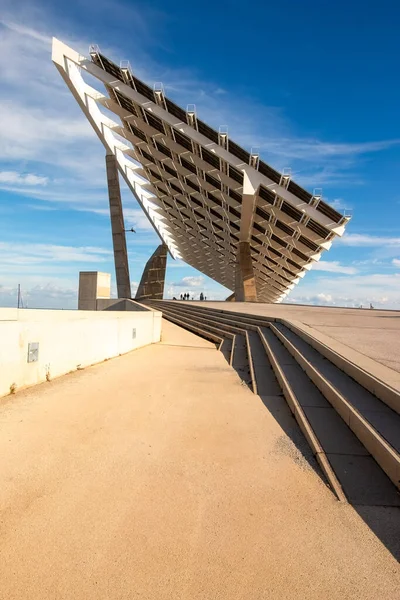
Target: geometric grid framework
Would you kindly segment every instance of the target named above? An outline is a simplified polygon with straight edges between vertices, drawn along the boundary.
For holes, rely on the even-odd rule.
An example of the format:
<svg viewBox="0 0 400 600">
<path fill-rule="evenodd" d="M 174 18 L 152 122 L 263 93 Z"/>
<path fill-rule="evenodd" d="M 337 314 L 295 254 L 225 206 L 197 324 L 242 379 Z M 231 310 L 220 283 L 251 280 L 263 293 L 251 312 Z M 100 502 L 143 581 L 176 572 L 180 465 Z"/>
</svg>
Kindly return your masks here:
<svg viewBox="0 0 400 600">
<path fill-rule="evenodd" d="M 320 192 L 309 193 L 292 180 L 289 172 L 280 173 L 262 161 L 256 153 L 249 153 L 231 140 L 226 129 L 215 130 L 199 119 L 194 105 L 189 105 L 185 111 L 166 97 L 161 84 L 156 84 L 153 89 L 134 76 L 128 63 L 117 65 L 101 54 L 97 47 L 91 47 L 89 60 L 53 37 L 53 61 L 108 152 L 114 154 L 121 174 L 158 234 L 174 258 L 179 258 L 229 289 L 234 290 L 238 248 L 240 240 L 249 242 L 255 278 L 258 301 L 279 303 L 320 257 L 322 252 L 329 249 L 334 238 L 342 235 L 350 217 L 342 215 L 322 200 Z M 99 92 L 82 79 L 86 72 L 104 84 L 106 93 Z M 114 121 L 100 109 L 111 111 L 119 120 Z"/>
</svg>

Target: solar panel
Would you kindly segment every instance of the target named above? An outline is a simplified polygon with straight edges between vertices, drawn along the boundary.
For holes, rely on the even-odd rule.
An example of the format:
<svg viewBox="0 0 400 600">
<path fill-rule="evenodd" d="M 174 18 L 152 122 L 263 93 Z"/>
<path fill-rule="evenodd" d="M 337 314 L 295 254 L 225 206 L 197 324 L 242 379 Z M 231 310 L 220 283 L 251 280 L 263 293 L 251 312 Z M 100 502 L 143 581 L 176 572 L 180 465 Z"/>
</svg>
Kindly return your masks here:
<svg viewBox="0 0 400 600">
<path fill-rule="evenodd" d="M 198 192 L 200 192 L 200 190 L 199 186 L 190 180 L 191 179 L 185 178 L 185 181 L 187 185 L 193 189 Z"/>
<path fill-rule="evenodd" d="M 147 120 L 148 124 L 162 133 L 165 134 L 165 131 L 164 126 L 161 120 L 157 116 L 152 114 L 146 110 L 145 113 Z"/>
<path fill-rule="evenodd" d="M 198 119 L 197 118 L 197 122 L 198 130 L 199 132 L 207 137 L 217 144 L 219 143 L 219 136 L 217 132 L 213 129 L 200 120 Z"/>
<path fill-rule="evenodd" d="M 174 129 L 174 133 L 175 141 L 183 147 L 191 152 L 193 152 L 192 142 L 191 142 L 190 138 L 185 135 L 182 133 L 175 130 Z"/>
<path fill-rule="evenodd" d="M 242 195 L 238 193 L 230 188 L 228 188 L 228 195 L 239 203 L 241 204 L 242 200 Z"/>
<path fill-rule="evenodd" d="M 167 98 L 165 98 L 165 101 L 168 112 L 172 114 L 183 122 L 187 123 L 187 115 L 185 111 L 177 105 Z"/>
<path fill-rule="evenodd" d="M 274 234 L 272 234 L 271 237 L 271 239 L 277 243 L 280 247 L 287 248 L 287 243 L 282 240 L 277 236 Z"/>
<path fill-rule="evenodd" d="M 182 194 L 182 189 L 173 183 L 171 182 L 169 182 L 170 187 L 176 192 L 180 194 Z"/>
<path fill-rule="evenodd" d="M 302 188 L 293 181 L 290 181 L 288 186 L 288 190 L 295 195 L 300 199 L 301 199 L 308 203 L 310 202 L 312 198 L 312 194 L 311 194 Z"/>
<path fill-rule="evenodd" d="M 229 172 L 229 177 L 233 179 L 242 185 L 243 185 L 243 173 L 238 170 L 230 165 L 229 164 L 229 169 L 228 174 Z"/>
<path fill-rule="evenodd" d="M 155 99 L 153 90 L 143 82 L 140 80 L 133 76 L 132 75 L 132 80 L 138 93 L 139 93 L 147 98 L 153 102 L 155 102 Z"/>
<path fill-rule="evenodd" d="M 321 200 L 320 200 L 317 206 L 316 207 L 317 210 L 326 216 L 334 222 L 339 223 L 342 219 L 342 215 L 336 211 L 330 206 Z"/>
<path fill-rule="evenodd" d="M 205 173 L 205 180 L 215 188 L 221 190 L 221 182 L 212 176 L 208 173 Z"/>
<path fill-rule="evenodd" d="M 277 220 L 275 224 L 277 228 L 278 228 L 283 231 L 289 235 L 293 236 L 294 232 L 295 234 L 294 229 L 293 229 L 281 221 L 279 220 Z"/>
<path fill-rule="evenodd" d="M 250 159 L 250 154 L 231 140 L 228 141 L 228 146 L 229 152 L 230 152 L 245 163 L 249 165 Z"/>
<path fill-rule="evenodd" d="M 170 158 L 172 158 L 172 154 L 170 149 L 159 141 L 153 140 L 153 142 L 156 148 L 162 153 Z"/>
<path fill-rule="evenodd" d="M 181 156 L 180 159 L 181 165 L 188 170 L 195 174 L 197 174 L 197 170 L 195 165 L 191 162 L 187 160 Z"/>
<path fill-rule="evenodd" d="M 133 123 L 126 122 L 127 125 L 132 134 L 146 142 L 147 142 L 147 138 L 145 134 L 139 129 L 132 124 Z"/>
<path fill-rule="evenodd" d="M 325 239 L 330 235 L 330 231 L 329 230 L 312 219 L 308 219 L 310 220 L 306 223 L 306 227 L 313 231 L 314 233 L 318 234 L 321 238 Z"/>
<path fill-rule="evenodd" d="M 108 73 L 123 82 L 123 76 L 121 70 L 118 66 L 103 55 L 99 53 L 93 53 L 91 56 L 93 62 L 97 64 L 103 68 Z"/>
<path fill-rule="evenodd" d="M 131 100 L 126 97 L 121 93 L 117 90 L 113 89 L 114 93 L 119 103 L 123 108 L 131 113 L 136 116 L 138 116 L 138 113 L 135 106 Z"/>
<path fill-rule="evenodd" d="M 287 291 L 287 283 L 304 269 L 297 261 L 308 263 L 316 259 L 309 256 L 324 250 L 322 240 L 331 240 L 339 231 L 332 226 L 336 223 L 344 223 L 348 220 L 324 201 L 317 202 L 312 194 L 290 179 L 283 179 L 280 172 L 258 158 L 255 162 L 248 151 L 197 117 L 189 119 L 188 112 L 163 95 L 156 95 L 152 88 L 132 74 L 129 67 L 123 69 L 98 52 L 91 52 L 92 61 L 98 68 L 90 68 L 86 60 L 82 61 L 80 71 L 85 69 L 104 83 L 107 92 L 114 103 L 107 104 L 94 97 L 95 102 L 112 110 L 119 116 L 126 130 L 126 135 L 133 143 L 137 157 L 144 166 L 141 175 L 152 181 L 157 195 L 161 196 L 166 216 L 162 224 L 153 219 L 151 210 L 148 215 L 165 242 L 184 257 L 193 266 L 214 277 L 221 283 L 226 283 L 225 275 L 219 275 L 225 268 L 227 243 L 232 256 L 236 256 L 239 232 L 244 225 L 241 221 L 241 207 L 243 197 L 244 171 L 257 183 L 258 191 L 250 228 L 252 251 L 258 255 L 256 277 L 261 277 L 258 287 L 259 299 L 269 301 L 280 296 L 282 291 Z M 105 121 L 104 126 L 110 129 L 110 137 L 94 123 L 90 105 L 80 106 L 107 147 L 114 148 L 111 137 L 119 130 Z M 71 88 L 75 85 L 65 67 L 67 58 L 75 57 L 61 45 L 57 54 L 65 58 L 56 63 Z M 125 155 L 128 160 L 130 152 L 114 152 L 120 168 L 125 169 Z M 126 88 L 117 82 L 131 86 L 142 98 L 133 100 L 126 95 Z M 229 282 L 233 282 L 235 266 L 229 265 Z M 133 118 L 123 117 L 115 102 Z M 152 128 L 152 134 L 146 134 L 147 125 Z M 181 234 L 174 238 L 174 232 L 181 230 Z M 302 223 L 300 233 L 296 223 Z M 136 187 L 132 184 L 132 192 L 137 192 Z M 266 245 L 268 239 L 274 247 Z"/>
<path fill-rule="evenodd" d="M 281 177 L 281 175 L 275 170 L 264 162 L 260 160 L 259 162 L 258 171 L 273 181 L 279 184 Z"/>
<path fill-rule="evenodd" d="M 316 251 L 319 249 L 319 246 L 302 235 L 298 238 L 301 243 L 309 248 L 313 251 L 315 252 Z"/>
<path fill-rule="evenodd" d="M 271 191 L 264 187 L 265 186 L 260 185 L 259 192 L 258 191 L 259 196 L 270 204 L 273 205 L 275 204 L 275 196 Z"/>
<path fill-rule="evenodd" d="M 178 177 L 178 175 L 177 171 L 176 171 L 168 165 L 164 163 L 161 163 L 161 167 L 169 174 L 176 178 Z"/>
<path fill-rule="evenodd" d="M 303 215 L 303 213 L 288 203 L 288 202 L 284 201 L 281 207 L 281 211 L 283 212 L 294 219 L 295 221 L 300 222 L 301 219 Z"/>
<path fill-rule="evenodd" d="M 142 148 L 139 148 L 140 153 L 149 161 L 150 161 L 154 163 L 156 162 L 155 158 L 152 156 Z"/>
<path fill-rule="evenodd" d="M 265 234 L 265 228 L 261 226 L 256 222 L 253 223 L 253 228 L 263 234 Z"/>
<path fill-rule="evenodd" d="M 223 202 L 213 194 L 211 192 L 207 191 L 206 193 L 207 197 L 215 203 L 222 207 L 223 203 Z"/>
<path fill-rule="evenodd" d="M 220 168 L 220 159 L 214 154 L 210 152 L 204 148 L 202 148 L 201 153 L 202 151 L 202 156 L 203 160 L 204 160 L 214 167 L 219 170 Z"/>
<path fill-rule="evenodd" d="M 309 261 L 309 257 L 300 251 L 296 248 L 293 248 L 292 252 L 298 256 L 298 257 L 307 262 Z"/>
<path fill-rule="evenodd" d="M 259 216 L 264 220 L 269 221 L 270 217 L 269 213 L 268 213 L 261 208 L 257 206 L 255 211 L 258 216 Z"/>
<path fill-rule="evenodd" d="M 288 263 L 295 267 L 296 269 L 301 270 L 303 269 L 303 267 L 291 259 L 290 258 L 286 258 L 287 263 Z"/>
</svg>

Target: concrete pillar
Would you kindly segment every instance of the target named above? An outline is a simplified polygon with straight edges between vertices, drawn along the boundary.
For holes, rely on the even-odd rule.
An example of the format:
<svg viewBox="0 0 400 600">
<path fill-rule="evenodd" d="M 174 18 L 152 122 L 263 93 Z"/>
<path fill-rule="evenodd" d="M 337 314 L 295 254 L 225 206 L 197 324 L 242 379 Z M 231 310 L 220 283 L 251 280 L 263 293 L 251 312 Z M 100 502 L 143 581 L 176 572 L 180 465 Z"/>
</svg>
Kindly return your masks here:
<svg viewBox="0 0 400 600">
<path fill-rule="evenodd" d="M 252 260 L 250 250 L 250 242 L 241 241 L 239 242 L 236 266 L 235 281 L 235 302 L 257 302 L 257 292 Z"/>
<path fill-rule="evenodd" d="M 234 297 L 236 302 L 244 301 L 249 302 L 257 302 L 257 292 L 250 248 L 251 233 L 253 225 L 256 202 L 257 192 L 259 185 L 257 181 L 253 180 L 253 174 L 244 171 L 243 189 L 241 215 L 240 231 L 239 236 L 240 239 L 237 253 L 237 257 L 235 277 L 235 290 Z"/>
<path fill-rule="evenodd" d="M 161 244 L 146 263 L 140 283 L 135 298 L 136 300 L 153 299 L 163 299 L 165 276 L 167 260 L 167 247 L 165 244 Z"/>
<path fill-rule="evenodd" d="M 119 181 L 119 176 L 116 159 L 113 154 L 106 154 L 106 165 L 109 200 L 111 222 L 115 267 L 118 298 L 131 298 L 131 290 L 126 240 Z"/>
<path fill-rule="evenodd" d="M 88 271 L 79 273 L 78 310 L 97 310 L 98 300 L 110 299 L 111 281 L 111 275 L 107 273 Z"/>
</svg>

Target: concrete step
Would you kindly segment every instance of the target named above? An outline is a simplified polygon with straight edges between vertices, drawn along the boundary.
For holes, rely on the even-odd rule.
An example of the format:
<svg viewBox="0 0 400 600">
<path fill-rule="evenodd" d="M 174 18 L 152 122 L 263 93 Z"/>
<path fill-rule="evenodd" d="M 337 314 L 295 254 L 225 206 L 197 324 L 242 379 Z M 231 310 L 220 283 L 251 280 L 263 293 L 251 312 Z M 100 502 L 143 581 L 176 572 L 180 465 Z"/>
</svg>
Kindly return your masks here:
<svg viewBox="0 0 400 600">
<path fill-rule="evenodd" d="M 330 412 L 336 412 L 335 419 L 341 418 L 341 428 L 344 433 L 343 424 L 347 429 L 347 439 L 349 430 L 362 446 L 364 454 L 372 457 L 398 489 L 400 481 L 400 456 L 397 449 L 400 438 L 400 425 L 397 414 L 320 354 L 297 335 L 281 324 L 270 324 L 270 335 L 274 335 L 297 364 L 292 379 L 297 386 L 297 380 L 304 380 L 304 374 L 314 386 L 309 396 L 317 399 L 317 407 L 303 409 L 311 425 L 319 420 L 323 426 L 327 425 Z M 371 463 L 362 458 L 352 437 L 352 446 L 356 451 L 350 453 L 353 465 L 358 463 L 364 470 L 371 467 L 362 465 Z M 344 460 L 337 454 L 344 455 L 336 449 L 329 458 L 331 465 Z M 339 447 L 343 449 L 341 444 L 344 439 L 343 435 L 338 437 Z M 303 377 L 299 371 L 299 367 L 303 372 Z M 281 347 L 279 352 L 284 352 Z"/>
<path fill-rule="evenodd" d="M 198 304 L 193 304 L 189 301 L 164 301 L 157 301 L 159 304 L 157 309 L 162 310 L 160 305 L 171 305 L 169 304 L 178 305 L 184 311 L 197 311 L 210 316 L 216 317 L 219 319 L 225 319 L 230 322 L 234 321 L 239 324 L 252 326 L 251 328 L 255 330 L 255 326 L 266 326 L 270 321 L 270 319 L 263 317 L 258 317 L 254 315 L 250 315 L 217 309 L 213 309 L 206 307 L 199 306 Z"/>
<path fill-rule="evenodd" d="M 345 373 L 395 411 L 400 415 L 400 394 L 398 391 L 377 378 L 350 360 L 342 356 L 330 347 L 323 343 L 308 332 L 292 323 L 278 318 L 275 323 L 278 327 L 279 322 L 284 325 L 315 349 L 323 356 Z"/>
<path fill-rule="evenodd" d="M 219 330 L 215 328 L 204 328 L 200 327 L 195 323 L 191 320 L 180 316 L 168 311 L 163 311 L 163 317 L 172 322 L 175 323 L 183 328 L 193 332 L 200 336 L 212 341 L 216 343 L 218 347 L 221 345 L 224 340 L 225 336 L 225 332 Z M 152 303 L 147 303 L 150 305 Z"/>
<path fill-rule="evenodd" d="M 162 307 L 163 312 L 170 314 L 174 314 L 180 317 L 178 318 L 186 319 L 192 321 L 197 324 L 201 324 L 210 326 L 210 327 L 219 329 L 219 330 L 232 333 L 236 333 L 244 335 L 246 330 L 242 328 L 237 327 L 232 324 L 223 323 L 214 318 L 207 315 L 198 314 L 190 311 L 181 310 L 180 306 L 172 305 Z"/>
<path fill-rule="evenodd" d="M 338 499 L 347 500 L 353 505 L 386 506 L 400 506 L 400 496 L 395 486 L 351 429 L 343 420 L 308 376 L 271 328 L 263 328 L 258 332 L 275 374 L 290 408 Z"/>
</svg>

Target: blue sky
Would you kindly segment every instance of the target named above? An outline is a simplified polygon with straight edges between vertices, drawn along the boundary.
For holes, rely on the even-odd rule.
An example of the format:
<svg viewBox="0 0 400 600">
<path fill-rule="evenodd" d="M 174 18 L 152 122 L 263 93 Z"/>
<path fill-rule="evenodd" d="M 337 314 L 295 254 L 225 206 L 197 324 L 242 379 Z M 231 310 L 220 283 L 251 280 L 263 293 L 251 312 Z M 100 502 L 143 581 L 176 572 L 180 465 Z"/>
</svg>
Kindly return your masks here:
<svg viewBox="0 0 400 600">
<path fill-rule="evenodd" d="M 51 39 L 52 34 L 86 54 L 92 42 L 117 62 L 128 58 L 135 73 L 150 83 L 162 81 L 169 96 L 184 106 L 195 102 L 200 118 L 217 127 L 227 124 L 231 137 L 248 149 L 257 147 L 263 158 L 279 169 L 291 167 L 295 180 L 311 190 L 322 187 L 324 198 L 338 208 L 351 210 L 353 217 L 346 233 L 287 297 L 290 302 L 357 306 L 370 304 L 384 308 L 400 308 L 400 193 L 397 185 L 400 171 L 400 86 L 398 74 L 400 4 L 386 0 L 376 3 L 312 0 L 288 0 L 282 5 L 268 0 L 247 5 L 234 1 L 190 3 L 177 0 L 173 2 L 121 2 L 72 0 L 65 3 L 0 1 L 0 306 L 14 306 L 19 282 L 28 306 L 75 308 L 79 270 L 99 270 L 113 273 L 111 238 L 105 185 L 104 150 L 51 62 Z M 122 189 L 127 223 L 138 231 L 128 237 L 132 284 L 138 283 L 144 263 L 158 244 L 158 238 L 126 188 Z M 181 262 L 169 260 L 166 293 L 176 295 L 188 291 L 197 296 L 202 290 L 209 298 L 222 299 L 228 294 L 223 288 Z"/>
</svg>

